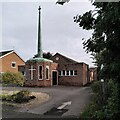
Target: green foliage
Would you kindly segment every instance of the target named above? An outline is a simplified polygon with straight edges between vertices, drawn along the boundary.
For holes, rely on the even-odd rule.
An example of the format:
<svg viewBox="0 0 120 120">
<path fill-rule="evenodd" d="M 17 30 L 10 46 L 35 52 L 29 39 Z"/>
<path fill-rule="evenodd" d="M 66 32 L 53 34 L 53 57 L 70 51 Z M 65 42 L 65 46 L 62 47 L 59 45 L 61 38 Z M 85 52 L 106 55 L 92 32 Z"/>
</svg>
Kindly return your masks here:
<svg viewBox="0 0 120 120">
<path fill-rule="evenodd" d="M 14 101 L 18 103 L 27 102 L 30 100 L 30 92 L 27 90 L 23 90 L 17 93 L 18 94 L 13 94 L 12 97 Z"/>
<path fill-rule="evenodd" d="M 50 59 L 52 56 L 53 55 L 49 52 L 45 53 L 43 53 L 43 58 L 45 58 Z"/>
<path fill-rule="evenodd" d="M 11 95 L 3 94 L 4 95 L 0 95 L 0 98 L 3 100 L 7 101 L 11 101 L 12 98 Z"/>
<path fill-rule="evenodd" d="M 61 5 L 66 4 L 64 3 L 71 1 L 69 0 L 57 0 L 56 4 L 60 4 Z"/>
<path fill-rule="evenodd" d="M 95 9 L 87 12 L 82 15 L 78 15 L 74 17 L 74 22 L 78 23 L 80 27 L 81 27 L 86 30 L 93 30 L 92 36 L 88 40 L 84 40 L 83 45 L 86 50 L 86 52 L 91 52 L 96 62 L 95 62 L 98 67 L 98 76 L 99 80 L 104 78 L 105 84 L 105 92 L 101 97 L 105 98 L 102 104 L 100 99 L 101 92 L 97 92 L 99 91 L 100 86 L 98 85 L 95 92 L 95 90 L 92 91 L 94 91 L 96 95 L 95 99 L 97 99 L 94 101 L 100 101 L 94 104 L 96 104 L 101 105 L 100 109 L 95 112 L 97 118 L 107 117 L 116 119 L 120 118 L 120 108 L 116 107 L 120 105 L 120 71 L 120 52 L 119 54 L 120 48 L 120 27 L 117 26 L 120 26 L 120 2 L 92 2 L 95 7 Z M 104 66 L 102 70 L 100 68 L 103 63 L 103 67 Z M 110 80 L 110 82 L 107 81 Z"/>
<path fill-rule="evenodd" d="M 97 81 L 95 82 L 91 85 L 92 89 L 93 92 L 100 95 L 102 94 L 102 85 L 101 81 Z"/>
<path fill-rule="evenodd" d="M 50 59 L 52 57 L 52 53 L 48 52 L 46 53 L 45 51 L 43 54 L 43 58 Z M 38 57 L 38 54 L 34 55 L 33 59 L 34 58 Z"/>
<path fill-rule="evenodd" d="M 119 55 L 120 47 L 120 41 L 119 39 L 120 27 L 117 26 L 120 26 L 120 2 L 110 3 L 112 2 L 94 2 L 93 4 L 95 7 L 95 9 L 87 12 L 82 15 L 78 15 L 74 17 L 74 22 L 78 23 L 80 27 L 81 27 L 86 30 L 93 30 L 92 37 L 87 40 L 84 40 L 83 44 L 86 49 L 87 52 L 92 52 L 92 54 L 96 60 L 96 64 L 100 67 L 102 63 L 104 66 L 103 72 L 99 74 L 103 74 L 102 77 L 103 75 L 105 79 L 116 79 L 118 82 L 120 78 L 120 71 L 119 73 L 120 68 L 120 64 L 119 59 L 120 61 L 120 53 Z"/>
<path fill-rule="evenodd" d="M 14 84 L 22 86 L 24 85 L 24 77 L 20 72 L 16 73 L 8 72 L 6 72 L 2 74 L 2 83 L 9 84 Z"/>
<path fill-rule="evenodd" d="M 107 118 L 112 118 L 116 120 L 117 118 L 118 120 L 119 115 L 118 117 L 119 111 L 119 99 L 118 94 L 119 96 L 118 89 L 118 84 L 114 83 L 116 82 L 111 81 L 110 80 L 108 84 L 109 88 L 109 96 L 107 100 L 107 105 L 105 107 L 107 115 Z"/>
<path fill-rule="evenodd" d="M 102 92 L 101 86 L 102 86 L 100 81 L 94 82 L 91 87 L 92 87 L 93 92 L 94 94 L 90 104 L 89 104 L 81 115 L 81 118 L 87 118 L 102 119 L 116 119 L 114 120 L 118 119 L 119 108 L 118 103 L 119 102 L 118 95 L 118 88 L 117 84 L 112 81 L 114 80 L 109 80 L 106 84 L 105 94 L 102 93 L 101 90 Z M 104 97 L 104 101 L 103 99 Z"/>
<path fill-rule="evenodd" d="M 2 98 L 2 100 L 8 101 L 12 101 L 18 103 L 30 102 L 28 101 L 37 97 L 33 96 L 31 96 L 30 92 L 27 90 L 21 90 L 21 91 L 12 95 L 5 94 L 1 95 L 0 94 L 0 98 Z"/>
</svg>

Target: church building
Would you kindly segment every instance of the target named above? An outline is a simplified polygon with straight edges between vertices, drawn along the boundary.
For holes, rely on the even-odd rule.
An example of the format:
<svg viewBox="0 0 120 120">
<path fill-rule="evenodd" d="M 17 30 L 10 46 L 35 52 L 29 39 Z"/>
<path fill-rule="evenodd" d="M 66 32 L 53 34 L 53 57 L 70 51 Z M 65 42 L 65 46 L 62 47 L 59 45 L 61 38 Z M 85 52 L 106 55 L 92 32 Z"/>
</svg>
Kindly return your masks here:
<svg viewBox="0 0 120 120">
<path fill-rule="evenodd" d="M 38 28 L 38 48 L 36 57 L 34 57 L 26 61 L 25 66 L 25 79 L 26 77 L 25 84 L 27 86 L 45 86 L 62 85 L 80 86 L 83 86 L 90 82 L 89 71 L 89 67 L 86 63 L 82 62 L 81 63 L 73 60 L 65 56 L 60 54 L 61 53 L 57 53 L 49 59 L 43 58 L 42 46 L 41 33 L 41 8 L 39 7 L 39 11 Z"/>
<path fill-rule="evenodd" d="M 43 58 L 42 46 L 41 33 L 41 19 L 40 21 L 41 17 L 40 18 L 41 14 L 41 8 L 39 7 L 39 18 L 38 22 L 39 20 L 38 27 L 38 51 L 37 56 L 28 60 L 27 60 L 25 68 L 25 73 L 26 73 L 25 77 L 26 77 L 25 85 L 28 86 L 47 86 L 58 85 L 58 73 L 57 68 L 58 70 L 58 64 L 53 62 L 52 60 L 47 59 Z"/>
<path fill-rule="evenodd" d="M 61 85 L 79 86 L 83 86 L 90 82 L 89 79 L 89 67 L 86 63 L 82 62 L 78 62 L 71 59 L 65 56 L 60 54 L 61 53 L 56 53 L 55 55 L 51 57 L 51 61 L 52 60 L 57 63 L 58 63 L 58 84 Z"/>
</svg>

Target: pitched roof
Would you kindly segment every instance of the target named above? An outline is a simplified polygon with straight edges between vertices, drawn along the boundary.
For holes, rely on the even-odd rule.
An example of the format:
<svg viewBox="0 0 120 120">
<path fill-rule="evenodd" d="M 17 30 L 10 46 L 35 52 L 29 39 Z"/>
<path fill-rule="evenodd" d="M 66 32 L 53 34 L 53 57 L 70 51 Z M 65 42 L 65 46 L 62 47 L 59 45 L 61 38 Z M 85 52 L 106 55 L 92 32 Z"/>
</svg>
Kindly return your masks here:
<svg viewBox="0 0 120 120">
<path fill-rule="evenodd" d="M 0 57 L 1 57 L 13 51 L 14 50 L 10 50 L 8 51 L 4 51 L 0 52 Z"/>
<path fill-rule="evenodd" d="M 10 50 L 8 51 L 4 51 L 0 52 L 0 58 L 2 58 L 12 53 L 14 53 L 24 62 L 25 62 L 14 50 Z"/>
<path fill-rule="evenodd" d="M 59 53 L 56 53 L 54 56 L 58 55 L 61 56 L 68 61 L 72 63 L 78 63 L 78 62 L 65 56 Z"/>
<path fill-rule="evenodd" d="M 59 53 L 57 53 L 50 58 L 52 61 L 53 59 L 52 58 L 56 57 L 57 55 L 62 57 L 72 64 L 84 64 L 89 65 L 84 62 L 79 62 L 72 59 L 61 54 Z"/>
</svg>

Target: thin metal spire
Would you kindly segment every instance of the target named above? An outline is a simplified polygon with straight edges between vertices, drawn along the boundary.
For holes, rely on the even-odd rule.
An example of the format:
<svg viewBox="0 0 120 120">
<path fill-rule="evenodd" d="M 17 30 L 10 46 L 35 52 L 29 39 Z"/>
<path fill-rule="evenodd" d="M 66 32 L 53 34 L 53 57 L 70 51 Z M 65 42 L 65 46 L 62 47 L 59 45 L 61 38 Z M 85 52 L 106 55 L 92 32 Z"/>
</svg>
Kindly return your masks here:
<svg viewBox="0 0 120 120">
<path fill-rule="evenodd" d="M 41 7 L 39 5 L 38 11 L 39 9 L 39 13 L 38 26 L 38 57 L 42 58 L 43 56 L 42 50 L 42 46 L 41 33 Z"/>
</svg>

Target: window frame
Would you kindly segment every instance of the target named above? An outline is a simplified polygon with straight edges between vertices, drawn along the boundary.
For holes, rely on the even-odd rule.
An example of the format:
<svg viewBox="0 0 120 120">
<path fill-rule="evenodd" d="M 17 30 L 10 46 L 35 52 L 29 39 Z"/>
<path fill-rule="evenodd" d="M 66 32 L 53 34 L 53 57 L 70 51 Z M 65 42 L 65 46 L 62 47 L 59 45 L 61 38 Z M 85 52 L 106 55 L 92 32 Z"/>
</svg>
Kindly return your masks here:
<svg viewBox="0 0 120 120">
<path fill-rule="evenodd" d="M 78 71 L 76 70 L 74 70 L 74 76 L 77 76 L 78 74 Z M 76 72 L 77 74 L 75 74 Z"/>
<path fill-rule="evenodd" d="M 74 70 L 70 70 L 70 76 L 74 76 Z M 71 73 L 72 71 L 72 75 Z"/>
<path fill-rule="evenodd" d="M 48 72 L 47 70 L 45 74 L 47 75 L 46 76 L 46 80 L 49 80 L 49 66 L 46 66 L 46 71 L 48 68 Z M 48 79 L 47 77 L 48 74 Z"/>
<path fill-rule="evenodd" d="M 16 68 L 16 62 L 11 62 L 11 68 Z M 15 64 L 15 67 L 12 65 Z"/>
<path fill-rule="evenodd" d="M 70 70 L 66 70 L 66 76 L 70 76 Z M 68 73 L 68 74 L 67 75 L 67 73 Z"/>
<path fill-rule="evenodd" d="M 38 67 L 38 80 L 43 80 L 43 67 L 44 66 L 40 65 Z M 40 73 L 39 75 L 40 71 L 40 67 L 42 67 L 41 73 L 42 77 L 41 79 L 40 77 Z"/>
<path fill-rule="evenodd" d="M 62 75 L 65 76 L 66 76 L 66 70 L 62 70 Z"/>
</svg>

